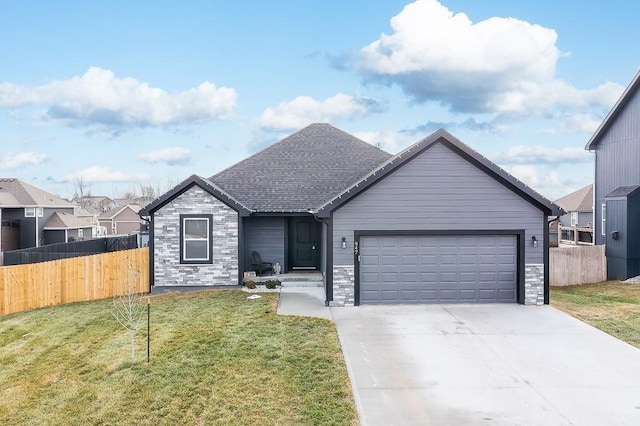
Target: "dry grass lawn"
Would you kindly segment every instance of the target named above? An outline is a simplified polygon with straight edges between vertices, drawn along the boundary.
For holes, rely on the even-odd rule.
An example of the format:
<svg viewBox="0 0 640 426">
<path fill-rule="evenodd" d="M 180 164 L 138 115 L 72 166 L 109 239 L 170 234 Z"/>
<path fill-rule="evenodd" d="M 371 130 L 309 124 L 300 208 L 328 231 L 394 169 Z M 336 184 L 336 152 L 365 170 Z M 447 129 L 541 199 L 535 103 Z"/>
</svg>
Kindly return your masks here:
<svg viewBox="0 0 640 426">
<path fill-rule="evenodd" d="M 65 305 L 0 317 L 0 424 L 51 425 L 121 424 L 142 425 L 185 424 L 196 425 L 357 425 L 357 417 L 348 377 L 334 324 L 327 320 L 275 315 L 278 294 L 262 294 L 262 299 L 248 300 L 247 293 L 237 290 L 166 294 L 152 297 L 151 364 L 146 363 L 146 325 L 137 335 L 137 363 L 130 369 L 130 348 L 126 331 L 114 320 L 109 311 L 110 300 Z"/>
<path fill-rule="evenodd" d="M 550 304 L 561 310 L 640 349 L 640 284 L 626 284 L 619 281 L 608 281 L 601 283 L 563 287 L 551 287 Z"/>
</svg>

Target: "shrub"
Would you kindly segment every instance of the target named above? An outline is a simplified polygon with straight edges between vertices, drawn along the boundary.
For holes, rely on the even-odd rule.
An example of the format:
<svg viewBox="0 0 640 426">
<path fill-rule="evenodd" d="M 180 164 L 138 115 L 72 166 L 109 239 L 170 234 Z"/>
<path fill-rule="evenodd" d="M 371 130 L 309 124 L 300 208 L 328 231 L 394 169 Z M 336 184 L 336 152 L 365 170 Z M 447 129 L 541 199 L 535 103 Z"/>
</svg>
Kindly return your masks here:
<svg viewBox="0 0 640 426">
<path fill-rule="evenodd" d="M 251 289 L 255 289 L 256 287 L 256 282 L 252 280 L 250 280 L 245 283 L 245 284 L 247 288 Z"/>
<path fill-rule="evenodd" d="M 281 284 L 279 280 L 267 280 L 265 283 L 266 288 L 269 289 L 275 289 L 277 285 L 279 285 Z"/>
</svg>

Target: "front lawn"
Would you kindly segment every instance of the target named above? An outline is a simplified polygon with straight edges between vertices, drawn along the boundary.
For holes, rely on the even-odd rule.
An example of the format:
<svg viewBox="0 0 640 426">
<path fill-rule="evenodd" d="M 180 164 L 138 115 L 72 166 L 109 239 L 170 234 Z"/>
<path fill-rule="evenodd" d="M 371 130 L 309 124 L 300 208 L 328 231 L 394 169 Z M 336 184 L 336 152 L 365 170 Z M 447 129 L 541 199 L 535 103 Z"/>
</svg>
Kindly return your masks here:
<svg viewBox="0 0 640 426">
<path fill-rule="evenodd" d="M 66 305 L 0 317 L 0 424 L 147 424 L 316 425 L 357 425 L 357 417 L 348 377 L 334 324 L 327 320 L 275 315 L 278 294 L 264 292 L 261 299 L 247 300 L 248 294 L 237 290 L 165 294 L 151 297 L 151 364 L 146 364 L 146 322 L 137 335 L 137 363 L 130 369 L 130 349 L 127 333 L 109 313 L 110 300 Z"/>
<path fill-rule="evenodd" d="M 550 295 L 551 305 L 566 312 L 571 315 L 636 347 L 640 348 L 640 284 L 626 284 L 619 281 L 608 281 L 600 283 L 563 287 L 552 287 Z"/>
</svg>

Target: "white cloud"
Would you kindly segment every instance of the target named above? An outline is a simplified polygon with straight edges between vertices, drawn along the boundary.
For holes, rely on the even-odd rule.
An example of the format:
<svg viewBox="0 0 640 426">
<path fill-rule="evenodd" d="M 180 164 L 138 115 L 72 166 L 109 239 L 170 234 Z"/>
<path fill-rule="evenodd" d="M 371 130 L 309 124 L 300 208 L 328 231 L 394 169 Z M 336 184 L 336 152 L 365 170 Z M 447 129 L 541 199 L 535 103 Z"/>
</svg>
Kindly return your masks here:
<svg viewBox="0 0 640 426">
<path fill-rule="evenodd" d="M 258 121 L 263 128 L 274 129 L 297 129 L 314 122 L 330 122 L 341 119 L 348 119 L 365 116 L 381 110 L 380 104 L 371 98 L 354 97 L 341 93 L 320 102 L 309 96 L 299 96 L 288 102 L 281 103 L 274 107 L 267 108 L 261 115 Z"/>
<path fill-rule="evenodd" d="M 581 163 L 593 161 L 593 156 L 586 151 L 583 147 L 566 147 L 558 149 L 539 146 L 518 145 L 510 148 L 507 151 L 496 156 L 493 161 L 497 163 L 504 164 L 525 165 L 535 163 L 553 164 L 564 163 Z"/>
<path fill-rule="evenodd" d="M 43 106 L 47 109 L 42 118 L 61 121 L 73 126 L 80 126 L 99 129 L 119 129 L 131 127 L 162 126 L 199 123 L 205 121 L 229 118 L 236 106 L 237 94 L 233 88 L 217 87 L 211 82 L 204 82 L 194 88 L 181 92 L 169 93 L 162 89 L 152 87 L 131 77 L 119 78 L 111 71 L 92 66 L 84 75 L 35 87 L 20 86 L 5 82 L 0 84 L 0 107 L 11 108 L 34 106 Z"/>
<path fill-rule="evenodd" d="M 43 154 L 32 152 L 24 152 L 16 154 L 8 153 L 0 156 L 0 169 L 15 169 L 20 168 L 24 166 L 31 165 L 35 165 L 39 164 L 43 162 L 47 159 L 47 156 Z"/>
<path fill-rule="evenodd" d="M 81 179 L 86 183 L 123 182 L 148 182 L 150 178 L 149 174 L 139 173 L 128 173 L 114 170 L 108 167 L 100 166 L 91 166 L 91 167 L 72 173 L 66 176 L 65 181 L 72 182 Z"/>
<path fill-rule="evenodd" d="M 159 150 L 140 155 L 139 158 L 143 161 L 151 164 L 162 163 L 169 165 L 187 164 L 191 158 L 191 152 L 189 149 L 181 147 L 171 147 Z"/>
<path fill-rule="evenodd" d="M 351 58 L 357 68 L 368 80 L 398 85 L 414 99 L 421 102 L 436 101 L 449 106 L 453 111 L 468 112 L 533 114 L 544 114 L 554 107 L 571 108 L 600 107 L 610 108 L 623 90 L 622 86 L 612 83 L 605 83 L 593 89 L 581 90 L 555 78 L 556 64 L 562 54 L 556 45 L 557 33 L 552 29 L 513 18 L 494 17 L 474 23 L 463 13 L 454 13 L 435 0 L 416 0 L 391 19 L 392 34 L 384 34 L 377 40 L 364 47 Z"/>
<path fill-rule="evenodd" d="M 530 187 L 545 197 L 550 200 L 555 200 L 576 190 L 583 187 L 593 181 L 589 173 L 584 174 L 578 169 L 567 170 L 567 168 L 557 169 L 549 168 L 543 165 L 517 165 L 513 166 L 504 167 L 505 170 Z"/>
<path fill-rule="evenodd" d="M 406 148 L 418 140 L 413 135 L 403 132 L 398 132 L 389 128 L 384 128 L 379 131 L 366 131 L 353 133 L 354 136 L 371 144 L 377 146 L 390 153 L 395 154 Z"/>
<path fill-rule="evenodd" d="M 601 119 L 597 119 L 587 114 L 577 114 L 568 116 L 562 118 L 563 123 L 563 127 L 567 130 L 571 132 L 581 132 L 591 134 L 593 134 L 601 123 L 602 121 Z"/>
</svg>

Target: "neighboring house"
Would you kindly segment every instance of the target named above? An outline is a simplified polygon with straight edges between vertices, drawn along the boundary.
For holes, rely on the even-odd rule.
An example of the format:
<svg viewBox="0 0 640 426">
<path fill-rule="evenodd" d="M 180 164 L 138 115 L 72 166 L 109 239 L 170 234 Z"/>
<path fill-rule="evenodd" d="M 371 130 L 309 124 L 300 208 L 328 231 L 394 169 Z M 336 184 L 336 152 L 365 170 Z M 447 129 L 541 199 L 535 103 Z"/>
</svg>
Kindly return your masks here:
<svg viewBox="0 0 640 426">
<path fill-rule="evenodd" d="M 640 72 L 638 72 L 586 145 L 586 149 L 595 153 L 594 224 L 595 244 L 606 244 L 607 270 L 608 279 L 625 279 L 640 274 Z"/>
<path fill-rule="evenodd" d="M 74 206 L 69 202 L 20 180 L 13 178 L 0 178 L 0 220 L 1 224 L 0 243 L 0 251 L 6 251 L 40 246 L 46 243 L 48 231 L 44 229 L 57 212 L 73 216 Z"/>
<path fill-rule="evenodd" d="M 87 195 L 89 196 L 77 197 L 72 198 L 72 202 L 81 207 L 91 212 L 95 212 L 102 213 L 106 212 L 116 207 L 116 202 L 110 198 L 105 196 L 95 196 Z"/>
<path fill-rule="evenodd" d="M 55 212 L 47 222 L 44 228 L 44 244 L 64 243 L 69 242 L 90 239 L 100 236 L 97 231 L 98 226 L 93 224 L 87 219 L 78 217 L 68 213 L 62 212 Z"/>
<path fill-rule="evenodd" d="M 145 224 L 138 214 L 141 206 L 129 204 L 109 210 L 98 217 L 98 225 L 105 227 L 108 235 L 128 235 L 140 232 L 141 225 Z"/>
<path fill-rule="evenodd" d="M 571 245 L 593 245 L 593 184 L 584 187 L 553 202 L 567 212 L 567 213 L 559 217 L 559 226 L 556 226 L 560 244 Z"/>
<path fill-rule="evenodd" d="M 474 302 L 548 303 L 548 216 L 562 214 L 562 210 L 442 129 L 393 156 L 327 124 L 313 124 L 207 179 L 193 175 L 145 207 L 139 214 L 150 218 L 150 276 L 153 286 L 236 285 L 242 282 L 243 271 L 250 270 L 250 253 L 257 250 L 265 261 L 281 263 L 284 272 L 309 269 L 321 271 L 325 278 L 326 303 L 335 306 L 375 303 Z"/>
</svg>

